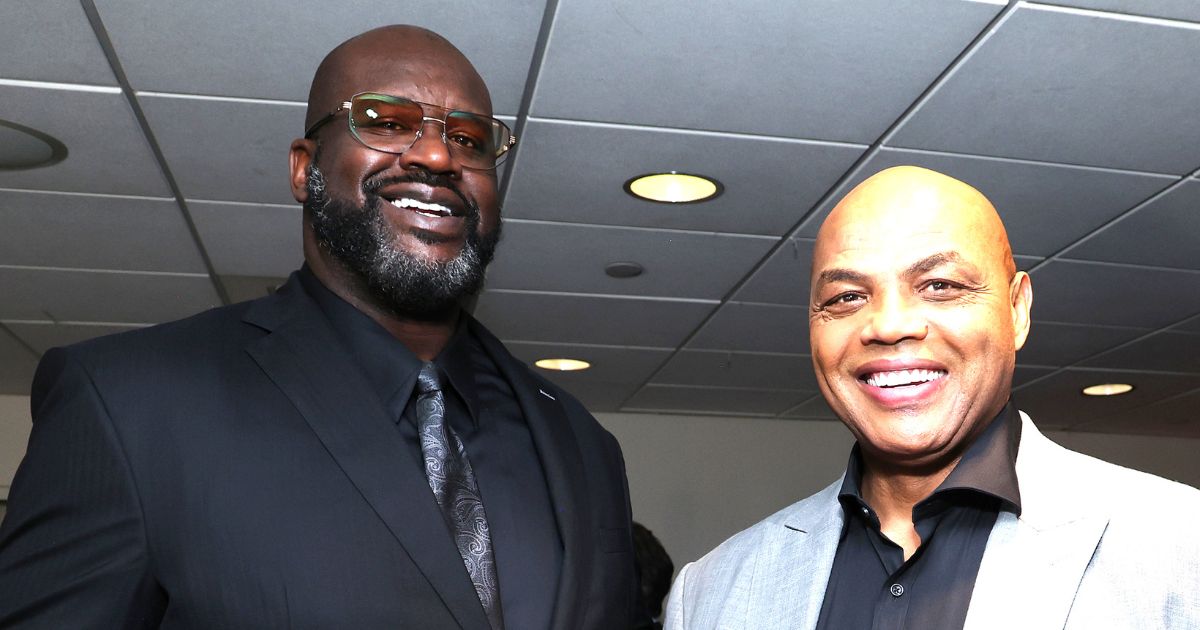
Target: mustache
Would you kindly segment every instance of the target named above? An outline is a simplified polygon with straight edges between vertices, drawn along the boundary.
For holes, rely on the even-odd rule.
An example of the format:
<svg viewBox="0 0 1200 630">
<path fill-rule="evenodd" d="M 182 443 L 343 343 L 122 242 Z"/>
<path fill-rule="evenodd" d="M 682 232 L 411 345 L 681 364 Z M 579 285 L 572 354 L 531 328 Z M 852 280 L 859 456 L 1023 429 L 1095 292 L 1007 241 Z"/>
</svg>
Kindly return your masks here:
<svg viewBox="0 0 1200 630">
<path fill-rule="evenodd" d="M 445 175 L 418 169 L 401 175 L 387 176 L 378 175 L 368 178 L 363 186 L 364 193 L 369 197 L 377 197 L 380 190 L 386 186 L 398 184 L 421 184 L 436 188 L 445 188 L 457 196 L 462 202 L 467 212 L 467 218 L 479 219 L 479 209 L 477 204 L 463 193 L 452 178 Z"/>
</svg>

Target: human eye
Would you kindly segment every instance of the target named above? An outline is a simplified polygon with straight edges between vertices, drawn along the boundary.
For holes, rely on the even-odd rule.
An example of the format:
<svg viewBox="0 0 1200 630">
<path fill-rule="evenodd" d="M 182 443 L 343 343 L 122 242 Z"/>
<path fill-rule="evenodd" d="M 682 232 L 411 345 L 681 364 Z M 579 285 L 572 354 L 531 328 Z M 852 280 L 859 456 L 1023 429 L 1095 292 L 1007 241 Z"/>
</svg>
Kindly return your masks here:
<svg viewBox="0 0 1200 630">
<path fill-rule="evenodd" d="M 858 292 L 848 291 L 839 294 L 825 301 L 821 305 L 820 310 L 830 314 L 837 315 L 847 314 L 856 310 L 864 304 L 866 300 L 866 296 Z"/>
<path fill-rule="evenodd" d="M 933 279 L 926 282 L 919 287 L 919 292 L 929 298 L 937 300 L 946 299 L 952 299 L 960 296 L 965 291 L 965 287 L 961 284 L 950 280 L 942 279 Z"/>
<path fill-rule="evenodd" d="M 483 145 L 481 141 L 475 137 L 466 133 L 453 133 L 448 139 L 461 147 L 469 149 L 473 151 L 480 151 Z"/>
</svg>

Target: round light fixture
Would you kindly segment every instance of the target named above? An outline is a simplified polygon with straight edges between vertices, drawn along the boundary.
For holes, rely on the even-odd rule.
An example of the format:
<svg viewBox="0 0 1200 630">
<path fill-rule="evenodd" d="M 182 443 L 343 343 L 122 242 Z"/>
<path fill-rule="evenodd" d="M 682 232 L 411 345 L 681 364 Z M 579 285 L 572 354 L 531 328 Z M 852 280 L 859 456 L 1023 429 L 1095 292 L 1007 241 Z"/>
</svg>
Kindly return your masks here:
<svg viewBox="0 0 1200 630">
<path fill-rule="evenodd" d="M 644 268 L 639 264 L 635 262 L 626 262 L 614 262 L 606 265 L 605 271 L 608 276 L 615 278 L 630 278 L 638 276 L 644 272 Z"/>
<path fill-rule="evenodd" d="M 669 171 L 671 172 L 640 175 L 629 180 L 624 185 L 624 190 L 631 195 L 641 199 L 662 203 L 678 204 L 702 202 L 719 196 L 724 190 L 721 183 L 713 179 L 698 175 Z"/>
<path fill-rule="evenodd" d="M 575 371 L 590 369 L 591 364 L 585 361 L 575 359 L 563 358 L 548 358 L 546 359 L 541 359 L 535 362 L 536 366 L 543 369 L 557 371 Z"/>
<path fill-rule="evenodd" d="M 1124 394 L 1130 392 L 1135 388 L 1131 385 L 1122 383 L 1107 383 L 1103 384 L 1099 384 L 1087 387 L 1082 390 L 1083 394 L 1090 396 L 1108 396 Z"/>
<path fill-rule="evenodd" d="M 25 170 L 52 165 L 65 159 L 68 153 L 65 145 L 53 137 L 34 129 L 12 122 L 0 119 L 0 170 Z"/>
</svg>

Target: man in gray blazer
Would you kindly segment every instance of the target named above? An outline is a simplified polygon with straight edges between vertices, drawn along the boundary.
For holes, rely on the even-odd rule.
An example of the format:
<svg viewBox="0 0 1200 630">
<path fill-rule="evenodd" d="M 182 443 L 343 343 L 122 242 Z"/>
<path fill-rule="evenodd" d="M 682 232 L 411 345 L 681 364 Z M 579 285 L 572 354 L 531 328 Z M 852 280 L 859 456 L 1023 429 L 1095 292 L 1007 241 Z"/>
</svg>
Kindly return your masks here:
<svg viewBox="0 0 1200 630">
<path fill-rule="evenodd" d="M 734 536 L 680 573 L 669 597 L 667 629 L 795 628 L 799 629 L 966 628 L 1047 629 L 1200 628 L 1200 491 L 1072 452 L 1049 441 L 1009 400 L 1015 355 L 1029 333 L 1032 292 L 1029 275 L 1016 270 L 1004 226 L 986 197 L 966 184 L 923 168 L 899 167 L 880 172 L 854 189 L 832 212 L 820 230 L 814 252 L 810 320 L 813 363 L 823 395 L 857 440 L 843 479 Z"/>
</svg>

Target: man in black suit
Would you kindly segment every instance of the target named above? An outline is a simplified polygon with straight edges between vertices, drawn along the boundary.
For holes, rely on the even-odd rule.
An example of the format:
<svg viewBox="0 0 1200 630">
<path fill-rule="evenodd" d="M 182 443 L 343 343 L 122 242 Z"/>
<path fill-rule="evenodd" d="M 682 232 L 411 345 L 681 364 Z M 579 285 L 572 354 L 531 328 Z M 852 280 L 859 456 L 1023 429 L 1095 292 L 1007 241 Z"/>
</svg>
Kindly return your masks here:
<svg viewBox="0 0 1200 630">
<path fill-rule="evenodd" d="M 492 116 L 489 92 L 467 59 L 451 43 L 421 28 L 395 26 L 372 30 L 340 45 L 320 64 L 310 94 L 305 136 L 291 145 L 291 187 L 304 209 L 304 267 L 271 297 L 214 310 L 177 322 L 49 351 L 39 366 L 32 393 L 33 431 L 10 495 L 9 512 L 0 532 L 0 628 L 322 628 L 617 629 L 631 625 L 635 596 L 628 493 L 619 446 L 574 399 L 524 366 L 458 304 L 478 290 L 500 232 L 495 166 L 516 139 Z"/>
</svg>

